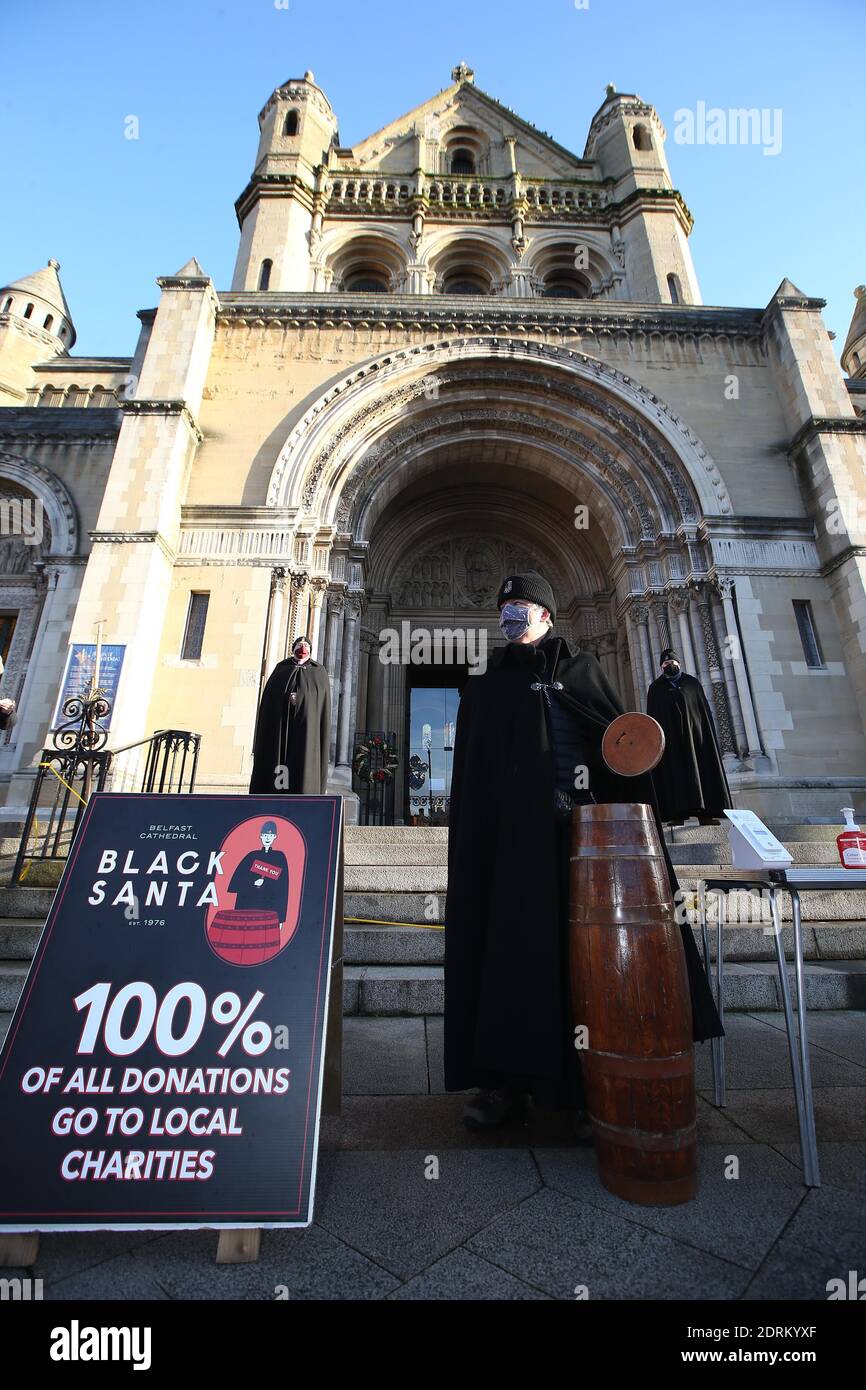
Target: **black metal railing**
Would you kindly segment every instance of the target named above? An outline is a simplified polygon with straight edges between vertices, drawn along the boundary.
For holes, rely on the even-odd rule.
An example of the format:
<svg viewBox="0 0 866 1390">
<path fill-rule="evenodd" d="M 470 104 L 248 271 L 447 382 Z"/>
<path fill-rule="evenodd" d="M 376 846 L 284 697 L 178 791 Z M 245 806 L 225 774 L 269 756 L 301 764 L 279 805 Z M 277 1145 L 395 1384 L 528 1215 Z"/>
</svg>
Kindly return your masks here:
<svg viewBox="0 0 866 1390">
<path fill-rule="evenodd" d="M 63 704 L 64 723 L 51 735 L 54 746 L 42 750 L 11 880 L 13 885 L 24 883 L 32 865 L 58 863 L 67 859 L 91 792 L 107 790 L 171 794 L 194 791 L 201 735 L 181 730 L 159 730 L 147 738 L 112 751 L 106 746 L 108 734 L 102 723 L 111 707 L 101 690 L 70 699 Z"/>
</svg>

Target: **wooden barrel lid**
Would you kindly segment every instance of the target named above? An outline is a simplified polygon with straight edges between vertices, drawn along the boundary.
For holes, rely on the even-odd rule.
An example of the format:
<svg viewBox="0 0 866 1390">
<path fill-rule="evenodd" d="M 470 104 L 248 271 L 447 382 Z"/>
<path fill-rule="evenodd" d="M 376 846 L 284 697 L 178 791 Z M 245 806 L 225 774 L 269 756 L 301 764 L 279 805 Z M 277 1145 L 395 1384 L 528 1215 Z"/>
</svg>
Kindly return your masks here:
<svg viewBox="0 0 866 1390">
<path fill-rule="evenodd" d="M 623 776 L 637 776 L 653 770 L 662 758 L 665 746 L 665 736 L 661 725 L 651 716 L 638 712 L 628 712 L 613 720 L 606 730 L 602 742 L 602 754 L 605 762 L 612 771 Z"/>
</svg>

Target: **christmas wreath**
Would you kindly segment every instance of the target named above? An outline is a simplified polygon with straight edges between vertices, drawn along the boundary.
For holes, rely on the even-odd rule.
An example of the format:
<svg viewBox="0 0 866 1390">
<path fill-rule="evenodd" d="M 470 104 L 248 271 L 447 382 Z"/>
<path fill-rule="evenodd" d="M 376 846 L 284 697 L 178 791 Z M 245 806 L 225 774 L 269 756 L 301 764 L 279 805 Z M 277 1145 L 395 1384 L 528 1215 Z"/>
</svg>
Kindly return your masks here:
<svg viewBox="0 0 866 1390">
<path fill-rule="evenodd" d="M 363 782 L 387 782 L 393 778 L 398 762 L 396 745 L 391 743 L 381 735 L 373 735 L 356 747 L 353 763 L 354 774 Z"/>
</svg>

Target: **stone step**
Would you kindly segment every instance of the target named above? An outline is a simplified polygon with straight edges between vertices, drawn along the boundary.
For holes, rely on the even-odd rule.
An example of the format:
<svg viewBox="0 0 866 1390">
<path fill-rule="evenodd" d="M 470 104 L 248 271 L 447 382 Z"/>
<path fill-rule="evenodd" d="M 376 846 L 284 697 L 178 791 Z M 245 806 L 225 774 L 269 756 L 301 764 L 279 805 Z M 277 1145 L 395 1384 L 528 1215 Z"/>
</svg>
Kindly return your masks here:
<svg viewBox="0 0 866 1390">
<path fill-rule="evenodd" d="M 444 923 L 446 897 L 444 891 L 437 894 L 401 892 L 374 892 L 365 893 L 347 892 L 344 898 L 344 917 L 350 925 L 379 925 L 383 923 L 412 924 L 420 927 Z M 362 919 L 351 924 L 350 919 Z"/>
<path fill-rule="evenodd" d="M 413 840 L 407 843 L 386 844 L 362 842 L 347 842 L 345 849 L 345 866 L 434 866 L 447 865 L 448 840 L 428 841 Z"/>
<path fill-rule="evenodd" d="M 676 865 L 684 865 L 713 863 L 731 865 L 731 849 L 727 842 L 694 841 L 687 843 L 668 843 L 668 849 L 672 862 Z M 818 841 L 788 841 L 785 846 L 797 866 L 841 867 L 834 843 Z"/>
<path fill-rule="evenodd" d="M 402 844 L 383 844 L 367 842 L 346 843 L 345 864 L 353 868 L 364 867 L 442 867 L 447 865 L 447 841 L 442 840 L 429 842 L 415 840 Z M 668 844 L 671 860 L 675 865 L 702 864 L 731 864 L 731 851 L 728 841 L 693 840 L 688 842 Z M 797 865 L 839 867 L 839 862 L 834 842 L 813 840 L 787 842 L 786 847 Z"/>
<path fill-rule="evenodd" d="M 9 1011 L 15 1008 L 23 988 L 29 967 L 29 962 L 0 960 L 0 1011 Z"/>
<path fill-rule="evenodd" d="M 448 827 L 398 826 L 364 826 L 350 825 L 345 827 L 347 844 L 407 845 L 417 843 L 447 842 Z M 841 815 L 837 821 L 820 822 L 788 821 L 770 819 L 765 822 L 770 830 L 784 843 L 813 841 L 834 842 L 842 827 Z M 669 843 L 680 844 L 696 842 L 727 842 L 729 827 L 727 820 L 716 826 L 701 826 L 695 821 L 680 827 L 667 827 L 666 834 Z"/>
<path fill-rule="evenodd" d="M 344 990 L 344 1014 L 376 1017 L 442 1014 L 444 1001 L 444 971 L 440 966 L 348 966 L 345 971 Z M 817 963 L 805 966 L 807 1009 L 866 1009 L 866 961 Z M 730 963 L 725 970 L 725 1009 L 729 1012 L 759 1009 L 776 1010 L 782 1008 L 777 970 L 771 962 Z M 791 995 L 795 998 L 795 979 L 792 967 L 788 972 Z"/>
<path fill-rule="evenodd" d="M 347 926 L 344 945 L 344 959 L 348 965 L 440 964 L 444 958 L 445 934 L 441 928 L 395 927 Z M 803 959 L 820 963 L 835 960 L 866 961 L 866 924 L 824 922 L 803 925 Z M 724 953 L 726 962 L 776 961 L 774 934 L 758 926 L 728 925 L 724 929 Z M 789 961 L 793 956 L 793 929 L 789 926 L 782 931 L 783 949 Z M 714 926 L 710 933 L 710 955 L 715 960 L 716 932 Z M 696 944 L 701 948 L 699 934 L 693 931 Z"/>
<path fill-rule="evenodd" d="M 345 967 L 344 988 L 344 1011 L 345 1015 L 378 1017 L 440 1015 L 444 1006 L 444 971 L 441 965 L 402 964 L 398 965 L 350 965 Z M 866 1010 L 866 961 L 840 961 L 807 964 L 805 968 L 807 1006 L 809 1010 Z M 778 974 L 773 962 L 729 962 L 725 971 L 725 1011 L 782 1010 Z M 26 966 L 2 961 L 0 965 L 0 1040 L 4 1038 L 26 975 Z M 789 984 L 794 998 L 796 989 L 793 968 L 788 968 Z"/>
<path fill-rule="evenodd" d="M 377 865 L 346 865 L 344 883 L 346 894 L 388 892 L 445 894 L 447 883 L 447 867 L 444 863 L 429 865 L 408 864 L 398 865 L 390 864 Z"/>
<path fill-rule="evenodd" d="M 445 897 L 447 887 L 447 869 L 445 865 L 387 865 L 347 865 L 345 872 L 345 891 L 352 896 L 362 894 L 368 897 L 392 893 L 431 895 L 435 898 Z M 830 889 L 826 892 L 811 892 L 803 896 L 803 920 L 818 920 L 858 921 L 866 920 L 866 889 L 849 892 L 835 892 Z M 713 876 L 721 866 L 718 861 L 679 866 L 678 876 L 681 889 L 687 892 L 696 892 L 698 879 Z M 790 896 L 783 894 L 781 898 L 781 916 L 787 920 L 791 918 Z M 351 911 L 350 916 L 381 916 L 378 912 L 363 913 Z M 746 890 L 739 890 L 742 903 L 747 901 Z M 430 910 L 438 911 L 438 905 L 431 903 Z"/>
<path fill-rule="evenodd" d="M 346 825 L 345 830 L 345 845 L 361 843 L 401 845 L 402 844 L 440 842 L 447 843 L 448 827 L 398 826 L 372 826 Z"/>
<path fill-rule="evenodd" d="M 24 918 L 2 917 L 0 921 L 0 959 L 20 961 L 29 961 L 34 954 L 43 926 L 42 918 Z"/>
<path fill-rule="evenodd" d="M 50 910 L 56 889 L 52 888 L 28 888 L 21 886 L 12 887 L 8 883 L 0 885 L 0 916 L 7 917 L 40 919 L 44 922 Z"/>
</svg>

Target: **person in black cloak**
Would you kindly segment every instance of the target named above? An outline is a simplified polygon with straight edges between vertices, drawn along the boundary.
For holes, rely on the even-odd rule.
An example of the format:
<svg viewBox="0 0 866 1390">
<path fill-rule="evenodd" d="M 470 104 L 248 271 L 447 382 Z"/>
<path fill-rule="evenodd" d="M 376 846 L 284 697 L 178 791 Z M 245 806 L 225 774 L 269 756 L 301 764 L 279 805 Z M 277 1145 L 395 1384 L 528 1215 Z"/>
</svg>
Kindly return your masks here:
<svg viewBox="0 0 866 1390">
<path fill-rule="evenodd" d="M 716 824 L 723 810 L 733 805 L 710 707 L 699 680 L 683 671 L 673 649 L 667 648 L 661 654 L 660 662 L 662 675 L 653 681 L 647 693 L 647 712 L 661 725 L 665 735 L 665 752 L 653 774 L 662 820 L 680 823 L 695 815 L 702 824 Z"/>
<path fill-rule="evenodd" d="M 272 849 L 277 837 L 277 825 L 272 819 L 263 824 L 260 831 L 262 850 L 251 851 L 240 860 L 233 873 L 227 891 L 235 893 L 235 910 L 275 911 L 281 929 L 285 922 L 288 904 L 289 884 L 288 863 L 284 852 Z"/>
<path fill-rule="evenodd" d="M 265 685 L 257 717 L 253 743 L 253 767 L 249 790 L 251 794 L 324 795 L 327 785 L 331 714 L 330 685 L 325 668 L 311 657 L 311 643 L 305 635 L 293 642 L 291 657 L 277 664 Z"/>
<path fill-rule="evenodd" d="M 581 801 L 648 803 L 653 809 L 664 845 L 650 774 L 626 779 L 611 772 L 600 755 L 604 729 L 624 710 L 597 660 L 552 633 L 556 605 L 551 587 L 538 572 L 508 576 L 499 592 L 500 625 L 509 643 L 491 654 L 485 673 L 468 677 L 458 710 L 450 802 L 445 944 L 444 1064 L 447 1091 L 480 1090 L 464 1107 L 464 1122 L 472 1128 L 492 1128 L 523 1109 L 527 1094 L 539 1105 L 573 1109 L 576 1139 L 585 1143 L 590 1137 L 579 1059 L 574 1044 L 568 969 L 568 912 L 571 809 Z M 693 1034 L 698 1041 L 724 1033 L 689 925 L 682 932 L 692 1000 Z M 675 904 L 679 888 L 666 846 L 664 852 Z M 585 789 L 576 786 L 576 768 L 586 768 Z"/>
</svg>

